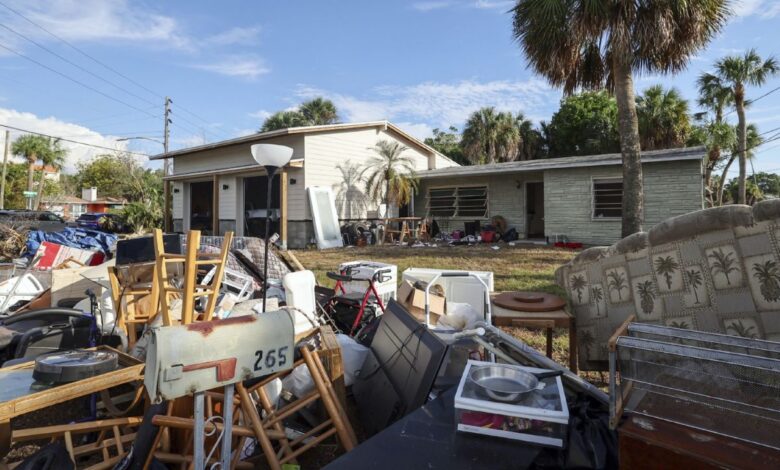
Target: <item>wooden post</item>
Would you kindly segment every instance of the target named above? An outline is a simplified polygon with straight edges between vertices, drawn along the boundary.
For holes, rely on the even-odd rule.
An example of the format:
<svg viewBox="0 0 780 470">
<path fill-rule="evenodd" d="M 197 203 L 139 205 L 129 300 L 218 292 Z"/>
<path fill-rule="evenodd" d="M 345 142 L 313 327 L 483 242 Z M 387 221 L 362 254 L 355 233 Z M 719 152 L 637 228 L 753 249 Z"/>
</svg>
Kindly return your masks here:
<svg viewBox="0 0 780 470">
<path fill-rule="evenodd" d="M 220 189 L 219 182 L 219 175 L 214 174 L 213 177 L 213 199 L 212 203 L 213 205 L 212 212 L 213 216 L 212 221 L 212 234 L 216 236 L 220 236 L 219 219 L 219 193 Z"/>
<path fill-rule="evenodd" d="M 287 228 L 288 220 L 288 173 L 286 168 L 282 168 L 280 175 L 280 191 L 281 195 L 280 200 L 280 231 L 281 245 L 283 249 L 287 249 L 288 226 Z"/>
</svg>

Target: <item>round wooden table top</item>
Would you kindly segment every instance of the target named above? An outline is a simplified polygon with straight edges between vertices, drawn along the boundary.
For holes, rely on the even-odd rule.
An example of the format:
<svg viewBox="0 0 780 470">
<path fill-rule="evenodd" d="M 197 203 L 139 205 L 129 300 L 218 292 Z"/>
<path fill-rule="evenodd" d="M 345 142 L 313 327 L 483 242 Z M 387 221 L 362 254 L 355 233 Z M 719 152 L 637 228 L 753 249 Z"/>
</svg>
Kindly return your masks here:
<svg viewBox="0 0 780 470">
<path fill-rule="evenodd" d="M 565 300 L 558 296 L 540 292 L 515 291 L 511 292 L 507 292 L 497 295 L 492 301 L 495 305 L 509 310 L 531 312 L 543 312 L 559 310 L 563 309 L 566 304 Z"/>
</svg>

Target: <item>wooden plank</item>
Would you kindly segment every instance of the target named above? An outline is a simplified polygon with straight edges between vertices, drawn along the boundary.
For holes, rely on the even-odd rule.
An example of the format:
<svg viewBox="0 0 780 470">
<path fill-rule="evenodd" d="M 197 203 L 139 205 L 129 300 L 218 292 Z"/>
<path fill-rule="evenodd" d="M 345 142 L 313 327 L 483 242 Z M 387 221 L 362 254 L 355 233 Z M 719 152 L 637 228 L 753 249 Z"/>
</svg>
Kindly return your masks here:
<svg viewBox="0 0 780 470">
<path fill-rule="evenodd" d="M 636 320 L 636 315 L 630 315 L 613 334 L 608 341 L 608 346 L 610 351 L 615 352 L 616 350 L 616 343 L 619 336 L 625 335 L 627 331 L 628 325 Z"/>
<path fill-rule="evenodd" d="M 77 434 L 98 431 L 104 429 L 111 429 L 116 426 L 139 426 L 142 422 L 144 417 L 127 417 L 78 423 L 31 428 L 13 431 L 12 438 L 12 442 L 20 442 L 60 436 L 66 432 L 75 433 Z"/>
</svg>

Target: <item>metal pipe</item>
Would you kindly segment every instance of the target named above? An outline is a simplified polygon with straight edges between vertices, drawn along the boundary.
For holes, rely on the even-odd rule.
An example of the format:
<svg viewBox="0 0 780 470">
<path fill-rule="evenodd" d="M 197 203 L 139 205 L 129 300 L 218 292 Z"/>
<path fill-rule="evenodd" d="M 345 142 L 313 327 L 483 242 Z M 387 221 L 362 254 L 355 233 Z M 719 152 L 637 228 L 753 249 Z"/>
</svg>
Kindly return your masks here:
<svg viewBox="0 0 780 470">
<path fill-rule="evenodd" d="M 195 470 L 205 470 L 204 451 L 205 432 L 204 397 L 204 392 L 199 392 L 194 394 L 194 421 L 193 444 L 193 458 Z"/>
<path fill-rule="evenodd" d="M 224 430 L 222 438 L 221 461 L 221 468 L 224 470 L 231 468 L 232 444 L 233 412 L 234 384 L 229 384 L 224 386 L 224 399 L 222 403 L 223 409 L 223 416 Z"/>
</svg>

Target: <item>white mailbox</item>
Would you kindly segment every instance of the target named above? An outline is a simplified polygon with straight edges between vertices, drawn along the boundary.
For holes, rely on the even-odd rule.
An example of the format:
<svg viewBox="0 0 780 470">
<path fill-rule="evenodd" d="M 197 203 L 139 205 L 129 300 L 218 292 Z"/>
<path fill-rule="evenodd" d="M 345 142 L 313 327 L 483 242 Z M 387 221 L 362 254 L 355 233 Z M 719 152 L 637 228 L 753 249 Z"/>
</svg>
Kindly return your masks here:
<svg viewBox="0 0 780 470">
<path fill-rule="evenodd" d="M 153 331 L 147 354 L 144 384 L 152 400 L 158 402 L 209 390 L 248 379 L 266 375 L 291 368 L 294 362 L 294 327 L 290 316 L 285 310 L 260 314 L 227 318 L 228 319 L 157 328 Z"/>
</svg>

